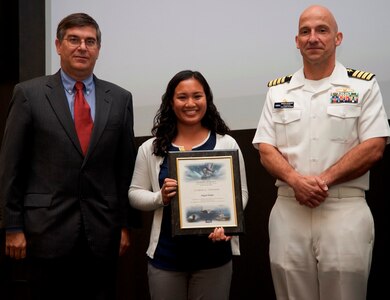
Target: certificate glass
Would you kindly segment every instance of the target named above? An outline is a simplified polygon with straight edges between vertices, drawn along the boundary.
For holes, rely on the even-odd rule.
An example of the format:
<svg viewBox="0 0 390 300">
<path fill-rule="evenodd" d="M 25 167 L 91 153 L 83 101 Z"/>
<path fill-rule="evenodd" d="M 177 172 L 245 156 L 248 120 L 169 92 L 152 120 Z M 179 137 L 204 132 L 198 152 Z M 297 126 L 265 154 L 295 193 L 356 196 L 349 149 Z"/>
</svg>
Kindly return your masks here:
<svg viewBox="0 0 390 300">
<path fill-rule="evenodd" d="M 238 150 L 212 150 L 208 151 L 179 151 L 169 152 L 169 177 L 177 180 L 178 184 L 177 193 L 171 202 L 172 214 L 172 235 L 210 234 L 216 227 L 224 227 L 225 233 L 232 235 L 236 234 L 240 234 L 244 232 L 244 227 L 240 172 L 238 154 Z"/>
</svg>

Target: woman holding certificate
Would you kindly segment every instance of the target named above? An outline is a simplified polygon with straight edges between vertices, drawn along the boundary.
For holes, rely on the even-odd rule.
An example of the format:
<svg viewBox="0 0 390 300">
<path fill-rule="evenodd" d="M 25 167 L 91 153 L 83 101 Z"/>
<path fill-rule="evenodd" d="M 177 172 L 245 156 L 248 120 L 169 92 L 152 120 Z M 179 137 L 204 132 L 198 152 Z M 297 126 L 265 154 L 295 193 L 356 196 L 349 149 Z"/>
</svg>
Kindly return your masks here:
<svg viewBox="0 0 390 300">
<path fill-rule="evenodd" d="M 223 227 L 210 228 L 209 235 L 172 235 L 172 223 L 171 201 L 177 192 L 177 180 L 169 178 L 168 155 L 169 151 L 214 150 L 238 149 L 241 189 L 242 207 L 246 206 L 248 195 L 244 161 L 237 142 L 228 134 L 229 128 L 222 119 L 213 101 L 213 96 L 209 85 L 201 73 L 194 71 L 186 70 L 178 73 L 170 80 L 165 93 L 162 97 L 162 102 L 155 118 L 152 130 L 153 137 L 142 144 L 138 151 L 134 173 L 128 195 L 131 205 L 135 208 L 146 211 L 154 211 L 154 215 L 147 254 L 149 260 L 148 267 L 149 290 L 152 300 L 171 299 L 183 300 L 192 299 L 228 300 L 232 275 L 232 255 L 240 255 L 238 237 L 226 235 Z M 211 166 L 207 166 L 202 170 L 205 177 L 210 177 Z"/>
</svg>

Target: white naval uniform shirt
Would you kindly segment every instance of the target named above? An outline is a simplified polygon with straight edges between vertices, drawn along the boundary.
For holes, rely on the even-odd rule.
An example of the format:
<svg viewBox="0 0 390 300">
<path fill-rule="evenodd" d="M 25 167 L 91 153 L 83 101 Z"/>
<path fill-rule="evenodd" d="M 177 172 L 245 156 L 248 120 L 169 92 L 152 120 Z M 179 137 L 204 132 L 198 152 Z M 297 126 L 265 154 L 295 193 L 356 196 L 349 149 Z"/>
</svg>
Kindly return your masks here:
<svg viewBox="0 0 390 300">
<path fill-rule="evenodd" d="M 307 82 L 302 68 L 293 75 L 289 83 L 285 83 L 274 86 L 269 89 L 263 109 L 253 141 L 254 148 L 258 148 L 258 143 L 266 143 L 275 146 L 298 172 L 304 175 L 318 175 L 337 161 L 347 152 L 356 145 L 370 138 L 390 136 L 390 130 L 379 87 L 375 77 L 369 81 L 348 76 L 346 68 L 337 61 L 335 69 L 329 78 L 322 80 L 316 90 Z M 355 187 L 366 190 L 369 186 L 369 171 L 365 175 L 342 184 L 346 187 Z M 341 96 L 350 93 L 356 99 L 343 102 L 332 102 L 332 94 Z M 287 184 L 277 179 L 276 186 L 286 185 Z M 390 142 L 389 137 L 386 143 Z"/>
</svg>

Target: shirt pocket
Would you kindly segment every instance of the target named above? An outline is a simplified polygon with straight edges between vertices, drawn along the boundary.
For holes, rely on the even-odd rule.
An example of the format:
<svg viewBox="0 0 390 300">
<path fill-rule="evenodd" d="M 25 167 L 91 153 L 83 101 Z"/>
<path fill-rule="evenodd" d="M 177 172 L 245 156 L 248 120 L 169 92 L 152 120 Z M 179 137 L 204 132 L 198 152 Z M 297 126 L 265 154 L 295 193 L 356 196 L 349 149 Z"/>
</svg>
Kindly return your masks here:
<svg viewBox="0 0 390 300">
<path fill-rule="evenodd" d="M 327 113 L 330 120 L 329 137 L 332 142 L 343 143 L 349 143 L 357 138 L 357 129 L 358 119 L 361 114 L 361 106 L 355 106 L 350 105 L 332 106 L 332 105 L 327 107 Z"/>
<path fill-rule="evenodd" d="M 300 121 L 301 119 L 302 111 L 297 109 L 287 109 L 283 110 L 277 110 L 273 112 L 272 119 L 275 125 L 276 141 L 276 147 L 282 146 L 293 145 L 297 143 L 301 134 Z"/>
</svg>

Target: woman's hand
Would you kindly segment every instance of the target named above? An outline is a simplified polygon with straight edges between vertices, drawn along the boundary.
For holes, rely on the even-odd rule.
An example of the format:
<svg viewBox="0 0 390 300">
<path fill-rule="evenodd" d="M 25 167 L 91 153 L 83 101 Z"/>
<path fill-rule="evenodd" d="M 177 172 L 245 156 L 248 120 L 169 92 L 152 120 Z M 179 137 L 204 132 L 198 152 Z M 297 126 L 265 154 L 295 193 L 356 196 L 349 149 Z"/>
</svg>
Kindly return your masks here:
<svg viewBox="0 0 390 300">
<path fill-rule="evenodd" d="M 177 181 L 174 179 L 169 178 L 165 178 L 163 185 L 161 189 L 162 199 L 163 203 L 165 206 L 169 204 L 173 196 L 174 197 L 176 195 L 177 187 Z"/>
<path fill-rule="evenodd" d="M 232 237 L 230 236 L 226 236 L 224 232 L 224 228 L 222 227 L 216 227 L 214 230 L 208 237 L 210 239 L 214 242 L 219 241 L 227 241 L 231 240 Z"/>
</svg>

